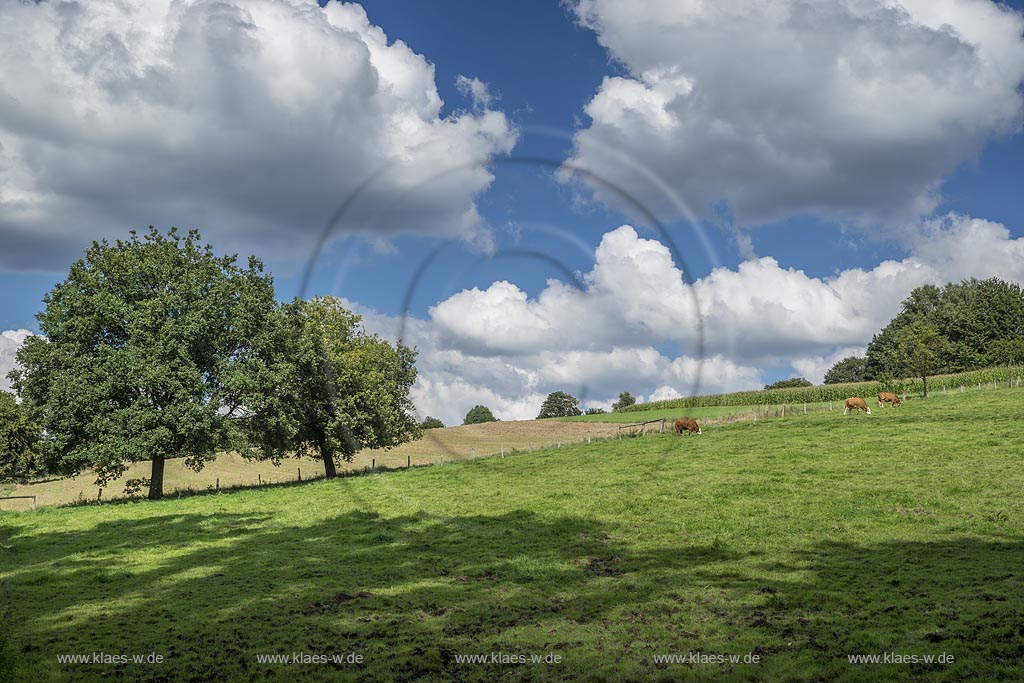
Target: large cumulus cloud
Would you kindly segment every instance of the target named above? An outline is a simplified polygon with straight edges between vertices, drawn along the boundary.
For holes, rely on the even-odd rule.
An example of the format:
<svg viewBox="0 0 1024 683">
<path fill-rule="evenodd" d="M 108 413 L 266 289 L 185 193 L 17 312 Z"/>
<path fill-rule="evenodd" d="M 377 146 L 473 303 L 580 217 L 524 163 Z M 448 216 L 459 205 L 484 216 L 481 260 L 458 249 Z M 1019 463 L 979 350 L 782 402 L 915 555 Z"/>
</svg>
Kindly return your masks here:
<svg viewBox="0 0 1024 683">
<path fill-rule="evenodd" d="M 370 23 L 361 6 L 333 1 L 323 8 L 308 0 L 125 0 L 115 3 L 54 0 L 42 3 L 0 2 L 0 229 L 0 268 L 62 268 L 90 239 L 148 225 L 197 227 L 229 244 L 305 250 L 339 203 L 367 178 L 385 168 L 348 213 L 344 228 L 363 230 L 378 236 L 406 230 L 472 238 L 486 238 L 473 199 L 492 182 L 492 174 L 478 162 L 511 149 L 517 134 L 504 116 L 476 94 L 472 111 L 443 116 L 432 64 L 399 40 L 390 41 L 382 29 Z"/>
<path fill-rule="evenodd" d="M 612 181 L 670 219 L 681 212 L 643 169 L 664 180 L 677 197 L 699 215 L 730 215 L 740 226 L 769 222 L 799 213 L 841 220 L 902 222 L 930 213 L 938 203 L 941 181 L 960 163 L 976 157 L 987 138 L 1019 129 L 1021 114 L 1020 84 L 1024 76 L 1024 16 L 987 0 L 741 0 L 664 2 L 659 0 L 578 0 L 573 6 L 578 22 L 592 30 L 626 74 L 606 77 L 585 110 L 591 122 L 576 133 L 569 162 Z M 616 198 L 594 186 L 598 199 L 614 204 Z"/>
</svg>

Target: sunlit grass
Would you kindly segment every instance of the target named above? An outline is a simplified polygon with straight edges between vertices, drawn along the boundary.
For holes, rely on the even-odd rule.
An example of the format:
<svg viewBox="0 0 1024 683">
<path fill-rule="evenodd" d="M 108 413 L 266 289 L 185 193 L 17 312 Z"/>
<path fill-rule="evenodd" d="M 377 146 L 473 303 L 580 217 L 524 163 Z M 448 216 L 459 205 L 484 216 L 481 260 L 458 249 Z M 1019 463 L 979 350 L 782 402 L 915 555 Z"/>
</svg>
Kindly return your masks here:
<svg viewBox="0 0 1024 683">
<path fill-rule="evenodd" d="M 709 426 L 701 437 L 657 434 L 427 468 L 165 501 L 49 509 L 0 516 L 0 618 L 10 636 L 0 661 L 13 662 L 12 680 L 271 680 L 470 681 L 525 680 L 786 681 L 1017 680 L 1024 651 L 1024 543 L 1023 392 L 1015 389 L 935 397 L 860 416 L 826 412 Z M 339 653 L 362 652 L 363 665 L 257 664 L 257 653 Z M 57 653 L 163 653 L 164 665 L 57 664 Z M 955 654 L 952 665 L 850 665 L 845 654 Z M 653 655 L 689 653 L 760 654 L 759 665 L 655 664 Z M 455 655 L 488 653 L 561 654 L 562 664 L 458 664 Z"/>
</svg>

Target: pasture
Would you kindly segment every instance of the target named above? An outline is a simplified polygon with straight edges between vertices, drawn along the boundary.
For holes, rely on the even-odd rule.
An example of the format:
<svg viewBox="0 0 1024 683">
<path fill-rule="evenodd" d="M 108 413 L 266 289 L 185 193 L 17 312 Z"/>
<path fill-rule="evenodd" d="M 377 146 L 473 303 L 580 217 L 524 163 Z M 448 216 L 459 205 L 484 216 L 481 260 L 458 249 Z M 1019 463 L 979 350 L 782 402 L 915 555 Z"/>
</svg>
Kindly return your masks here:
<svg viewBox="0 0 1024 683">
<path fill-rule="evenodd" d="M 920 399 L 867 416 L 825 412 L 708 427 L 700 438 L 657 434 L 446 465 L 155 502 L 136 501 L 0 514 L 0 680 L 279 681 L 363 680 L 368 681 L 1017 681 L 1024 661 L 1024 428 L 1024 390 L 1010 389 Z M 161 655 L 162 663 L 59 663 L 58 657 L 95 653 Z M 360 662 L 266 662 L 267 656 L 360 655 Z M 853 664 L 848 656 L 916 657 L 917 663 Z M 690 658 L 686 663 L 665 663 L 663 656 Z M 463 661 L 481 654 L 484 664 Z"/>
<path fill-rule="evenodd" d="M 424 431 L 423 438 L 389 450 L 370 449 L 357 453 L 352 462 L 339 464 L 339 472 L 362 472 L 371 466 L 392 468 L 438 464 L 442 461 L 449 462 L 496 454 L 518 450 L 524 451 L 597 438 L 616 436 L 616 426 L 606 424 L 582 425 L 564 423 L 553 420 L 484 423 Z M 168 460 L 165 473 L 165 490 L 170 495 L 177 491 L 202 491 L 217 487 L 223 488 L 256 486 L 260 483 L 282 483 L 298 481 L 299 473 L 306 480 L 324 476 L 322 462 L 306 459 L 284 459 L 278 467 L 269 462 L 254 462 L 234 453 L 222 453 L 199 472 L 189 470 L 181 459 Z M 99 494 L 94 475 L 86 473 L 72 478 L 51 480 L 22 486 L 0 495 L 36 495 L 38 505 L 53 505 L 96 500 Z M 109 483 L 103 490 L 102 499 L 123 498 L 126 479 L 149 477 L 151 464 L 147 461 L 131 464 L 123 476 Z M 27 509 L 30 501 L 0 501 L 0 509 Z"/>
</svg>

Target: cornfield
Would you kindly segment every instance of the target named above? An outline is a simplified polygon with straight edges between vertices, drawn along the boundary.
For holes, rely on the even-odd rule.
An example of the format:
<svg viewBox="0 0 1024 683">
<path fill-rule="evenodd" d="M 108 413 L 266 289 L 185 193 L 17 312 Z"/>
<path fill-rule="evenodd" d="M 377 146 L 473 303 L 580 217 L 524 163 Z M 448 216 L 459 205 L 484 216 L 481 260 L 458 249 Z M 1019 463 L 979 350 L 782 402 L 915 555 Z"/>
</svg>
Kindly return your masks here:
<svg viewBox="0 0 1024 683">
<path fill-rule="evenodd" d="M 749 391 L 681 398 L 634 405 L 624 410 L 630 412 L 660 409 L 695 408 L 722 406 L 780 405 L 839 401 L 852 396 L 870 398 L 883 391 L 901 394 L 922 394 L 922 380 L 918 378 L 906 378 L 887 381 L 876 381 L 767 390 Z M 1024 377 L 1024 366 L 1002 366 L 946 375 L 929 376 L 927 380 L 929 392 L 982 386 L 1020 386 Z"/>
</svg>

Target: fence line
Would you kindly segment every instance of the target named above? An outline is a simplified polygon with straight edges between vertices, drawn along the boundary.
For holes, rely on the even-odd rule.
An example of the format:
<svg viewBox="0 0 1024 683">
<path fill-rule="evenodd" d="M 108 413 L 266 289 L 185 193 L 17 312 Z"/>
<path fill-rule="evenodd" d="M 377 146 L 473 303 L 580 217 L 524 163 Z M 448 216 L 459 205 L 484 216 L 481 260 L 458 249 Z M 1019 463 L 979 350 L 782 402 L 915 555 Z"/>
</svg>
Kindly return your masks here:
<svg viewBox="0 0 1024 683">
<path fill-rule="evenodd" d="M 21 495 L 19 496 L 0 496 L 0 500 L 28 499 L 31 499 L 31 509 L 35 510 L 37 505 L 36 502 L 36 495 Z"/>
<path fill-rule="evenodd" d="M 326 474 L 303 475 L 300 467 L 296 467 L 296 477 L 271 475 L 258 472 L 254 476 L 225 478 L 216 477 L 214 483 L 198 487 L 188 485 L 167 491 L 164 497 L 171 497 L 176 493 L 180 496 L 206 491 L 218 492 L 222 489 L 228 489 L 307 482 L 326 478 Z M 785 418 L 788 404 L 790 414 L 807 414 L 834 410 L 833 400 L 813 405 L 802 403 L 771 405 L 757 405 L 751 410 L 729 413 L 717 418 L 702 417 L 703 426 L 746 421 L 754 421 L 770 417 Z M 477 456 L 476 447 L 470 447 L 470 455 L 459 457 L 453 449 L 447 452 L 449 462 L 475 462 L 484 458 L 492 458 L 500 455 L 500 460 L 519 453 L 531 453 L 540 448 L 562 448 L 561 436 L 557 436 L 550 444 L 528 441 L 519 447 L 507 447 L 501 442 L 497 450 Z M 645 436 L 650 430 L 645 429 L 648 425 L 659 424 L 658 433 L 664 433 L 666 422 L 671 422 L 670 418 L 661 418 L 642 422 L 618 425 L 614 437 L 610 434 L 594 436 L 589 432 L 576 443 L 590 445 L 594 441 L 605 441 L 622 438 L 622 430 L 641 428 L 640 432 L 632 431 L 628 436 Z M 427 458 L 426 462 L 413 463 L 413 455 L 407 454 L 404 469 L 445 464 L 445 449 L 440 449 L 438 462 L 433 454 L 416 455 L 417 458 Z M 375 458 L 371 458 L 371 464 L 339 471 L 339 477 L 351 476 L 378 471 Z M 990 383 L 978 383 L 978 391 L 998 390 L 1003 386 L 1001 380 Z M 1007 379 L 1006 388 L 1021 388 L 1023 375 Z M 0 500 L 17 499 L 32 499 L 32 510 L 36 509 L 37 495 L 0 497 Z M 388 471 L 403 469 L 399 459 L 398 465 L 381 464 L 380 469 Z M 99 488 L 95 500 L 100 503 L 104 499 L 103 488 Z M 960 384 L 958 394 L 976 390 L 973 386 L 969 389 Z M 78 496 L 79 503 L 87 501 L 83 489 Z M 112 496 L 107 495 L 107 501 L 129 496 Z M 697 410 L 701 408 L 679 408 L 680 412 Z"/>
</svg>

